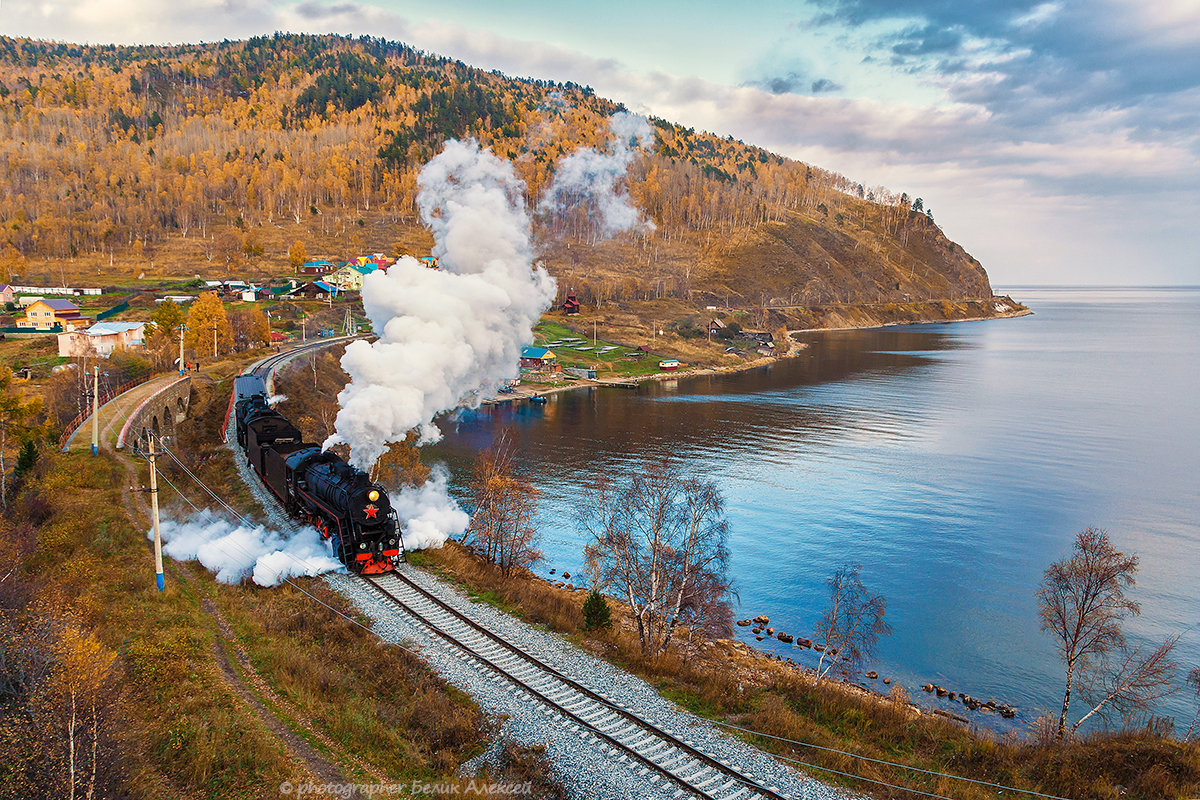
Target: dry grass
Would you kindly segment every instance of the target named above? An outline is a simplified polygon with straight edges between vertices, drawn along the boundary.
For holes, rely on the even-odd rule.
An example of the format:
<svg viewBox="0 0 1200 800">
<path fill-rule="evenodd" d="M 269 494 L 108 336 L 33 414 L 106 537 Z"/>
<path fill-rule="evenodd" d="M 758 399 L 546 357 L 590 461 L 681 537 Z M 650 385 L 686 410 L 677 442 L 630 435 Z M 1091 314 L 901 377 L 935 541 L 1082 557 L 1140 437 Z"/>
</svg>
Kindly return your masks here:
<svg viewBox="0 0 1200 800">
<path fill-rule="evenodd" d="M 977 734 L 949 720 L 918 713 L 905 702 L 885 699 L 839 684 L 813 685 L 810 676 L 730 641 L 694 648 L 678 647 L 651 659 L 641 653 L 626 608 L 614 602 L 614 631 L 597 636 L 581 632 L 583 590 L 571 592 L 530 576 L 507 579 L 454 542 L 413 559 L 487 597 L 496 605 L 516 608 L 524 620 L 570 635 L 580 645 L 656 685 L 662 694 L 697 714 L 767 734 L 908 765 L 1083 800 L 1162 800 L 1200 795 L 1200 745 L 1185 746 L 1151 732 L 1092 736 L 1063 745 Z M 931 776 L 804 747 L 795 747 L 764 737 L 748 736 L 750 741 L 778 755 L 816 765 L 804 770 L 830 782 L 848 783 L 822 767 L 963 800 L 1016 796 L 946 778 Z M 848 782 L 881 798 L 905 798 L 917 795 L 866 782 Z"/>
<path fill-rule="evenodd" d="M 199 565 L 168 562 L 167 592 L 155 592 L 151 554 L 142 527 L 127 515 L 121 491 L 131 480 L 114 456 L 45 455 L 38 475 L 22 496 L 13 516 L 34 525 L 37 545 L 25 565 L 46 608 L 69 610 L 120 656 L 125 791 L 129 797 L 277 797 L 279 783 L 312 777 L 228 687 L 214 659 L 214 645 L 220 638 L 216 619 L 204 609 L 206 601 L 215 602 L 254 672 L 243 677 L 252 688 L 260 678 L 271 694 L 256 694 L 281 722 L 342 769 L 348 780 L 368 781 L 380 774 L 390 781 L 461 781 L 456 774 L 460 763 L 483 748 L 495 729 L 468 698 L 442 682 L 417 658 L 399 648 L 383 646 L 375 636 L 289 587 L 270 590 L 216 584 Z M 207 479 L 231 473 L 227 451 L 215 447 L 212 436 L 225 410 L 227 378 L 206 385 L 200 381 L 193 404 L 192 438 L 207 444 L 182 447 Z M 523 781 L 541 771 L 538 752 L 510 749 L 501 769 L 489 780 Z M 345 615 L 355 616 L 344 600 L 313 579 L 306 588 Z M 237 506 L 248 508 L 252 501 L 234 492 L 231 480 L 220 489 Z M 173 472 L 169 476 L 199 502 L 199 492 Z M 169 489 L 162 494 L 167 513 L 174 513 Z M 542 778 L 543 795 L 556 796 L 554 786 Z M 313 740 L 306 731 L 319 731 L 328 745 Z"/>
</svg>

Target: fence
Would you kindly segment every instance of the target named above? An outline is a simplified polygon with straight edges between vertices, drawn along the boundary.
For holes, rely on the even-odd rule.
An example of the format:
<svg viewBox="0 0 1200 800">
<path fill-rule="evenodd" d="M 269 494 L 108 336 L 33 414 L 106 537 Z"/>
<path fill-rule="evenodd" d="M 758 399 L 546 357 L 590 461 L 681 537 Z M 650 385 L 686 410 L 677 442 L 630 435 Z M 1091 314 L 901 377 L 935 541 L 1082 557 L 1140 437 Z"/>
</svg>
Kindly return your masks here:
<svg viewBox="0 0 1200 800">
<path fill-rule="evenodd" d="M 96 321 L 99 322 L 109 318 L 124 311 L 128 310 L 129 306 L 128 301 L 123 301 L 123 302 L 97 314 Z"/>
<path fill-rule="evenodd" d="M 0 333 L 9 336 L 21 336 L 28 337 L 51 334 L 55 334 L 63 332 L 63 327 L 60 323 L 48 328 L 41 329 L 18 327 L 14 326 L 0 327 Z"/>
<path fill-rule="evenodd" d="M 115 388 L 106 391 L 101 394 L 97 407 L 104 405 L 119 395 L 158 376 L 150 375 L 129 381 Z M 76 415 L 67 425 L 58 440 L 58 449 L 63 452 L 67 442 L 92 413 L 89 409 Z"/>
</svg>

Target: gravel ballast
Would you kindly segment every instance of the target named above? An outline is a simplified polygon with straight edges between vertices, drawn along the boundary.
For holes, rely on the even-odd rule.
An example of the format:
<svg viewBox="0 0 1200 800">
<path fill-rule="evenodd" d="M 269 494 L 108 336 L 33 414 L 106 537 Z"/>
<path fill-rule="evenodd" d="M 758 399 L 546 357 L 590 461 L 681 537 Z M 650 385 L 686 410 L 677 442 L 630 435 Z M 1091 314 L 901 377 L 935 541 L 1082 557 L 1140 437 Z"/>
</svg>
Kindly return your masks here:
<svg viewBox="0 0 1200 800">
<path fill-rule="evenodd" d="M 551 711 L 512 684 L 494 674 L 408 616 L 358 578 L 347 574 L 330 574 L 323 578 L 373 621 L 373 629 L 382 638 L 420 651 L 433 669 L 447 681 L 470 694 L 485 711 L 505 716 L 500 734 L 524 746 L 543 746 L 562 783 L 576 796 L 590 798 L 674 798 L 679 787 L 665 779 L 651 780 L 644 765 L 603 752 L 600 740 Z M 795 772 L 753 746 L 733 738 L 661 697 L 652 687 L 640 679 L 579 649 L 560 635 L 534 628 L 490 606 L 473 602 L 457 588 L 421 570 L 403 564 L 401 573 L 484 627 L 594 691 L 600 692 L 617 704 L 636 711 L 639 716 L 785 796 L 807 800 L 848 800 L 859 796 L 826 785 Z"/>
<path fill-rule="evenodd" d="M 420 652 L 437 675 L 470 695 L 484 712 L 501 717 L 500 736 L 526 747 L 544 747 L 556 778 L 574 797 L 601 800 L 671 799 L 679 797 L 680 787 L 638 761 L 606 751 L 600 739 L 566 719 L 441 638 L 402 611 L 356 576 L 343 572 L 323 575 L 323 579 L 371 620 L 374 632 L 382 639 Z M 569 677 L 704 752 L 784 796 L 801 800 L 854 800 L 862 796 L 828 786 L 796 772 L 751 745 L 733 738 L 661 697 L 654 688 L 638 678 L 588 654 L 559 635 L 535 628 L 489 606 L 475 603 L 450 584 L 405 563 L 400 570 L 408 578 L 484 627 Z M 285 514 L 249 467 L 235 439 L 232 415 L 227 437 L 238 473 L 263 507 L 268 524 L 281 530 L 292 530 L 296 524 Z M 495 759 L 500 749 L 494 746 L 462 766 L 464 775 L 471 775 Z"/>
</svg>

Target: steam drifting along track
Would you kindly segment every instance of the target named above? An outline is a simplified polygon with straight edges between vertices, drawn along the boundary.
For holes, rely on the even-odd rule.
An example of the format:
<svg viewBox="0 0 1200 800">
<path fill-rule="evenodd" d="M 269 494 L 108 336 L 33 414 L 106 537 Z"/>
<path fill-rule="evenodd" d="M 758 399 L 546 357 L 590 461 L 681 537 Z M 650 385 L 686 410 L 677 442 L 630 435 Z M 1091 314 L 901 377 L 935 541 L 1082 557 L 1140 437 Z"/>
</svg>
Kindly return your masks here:
<svg viewBox="0 0 1200 800">
<path fill-rule="evenodd" d="M 390 602 L 466 655 L 569 721 L 584 734 L 594 736 L 603 750 L 622 762 L 634 762 L 652 783 L 664 784 L 677 798 L 689 793 L 707 800 L 786 800 L 773 788 L 765 787 L 732 766 L 706 754 L 687 741 L 647 721 L 599 693 L 575 681 L 534 656 L 472 620 L 402 574 L 392 573 L 362 578 Z"/>
</svg>

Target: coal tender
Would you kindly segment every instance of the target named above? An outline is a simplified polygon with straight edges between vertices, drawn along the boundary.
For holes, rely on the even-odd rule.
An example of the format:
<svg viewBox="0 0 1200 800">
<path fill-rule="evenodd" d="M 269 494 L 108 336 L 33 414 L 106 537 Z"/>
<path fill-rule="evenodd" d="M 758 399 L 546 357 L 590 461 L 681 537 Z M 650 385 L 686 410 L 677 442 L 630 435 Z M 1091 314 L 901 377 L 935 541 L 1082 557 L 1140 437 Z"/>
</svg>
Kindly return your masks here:
<svg viewBox="0 0 1200 800">
<path fill-rule="evenodd" d="M 316 528 L 323 537 L 331 541 L 335 555 L 352 571 L 363 574 L 375 574 L 391 571 L 400 559 L 403 549 L 401 529 L 386 492 L 363 472 L 350 465 L 333 452 L 323 451 L 319 445 L 302 441 L 302 434 L 288 419 L 268 404 L 265 386 L 260 375 L 241 375 L 235 381 L 236 438 L 245 453 L 250 466 L 292 517 Z"/>
</svg>

